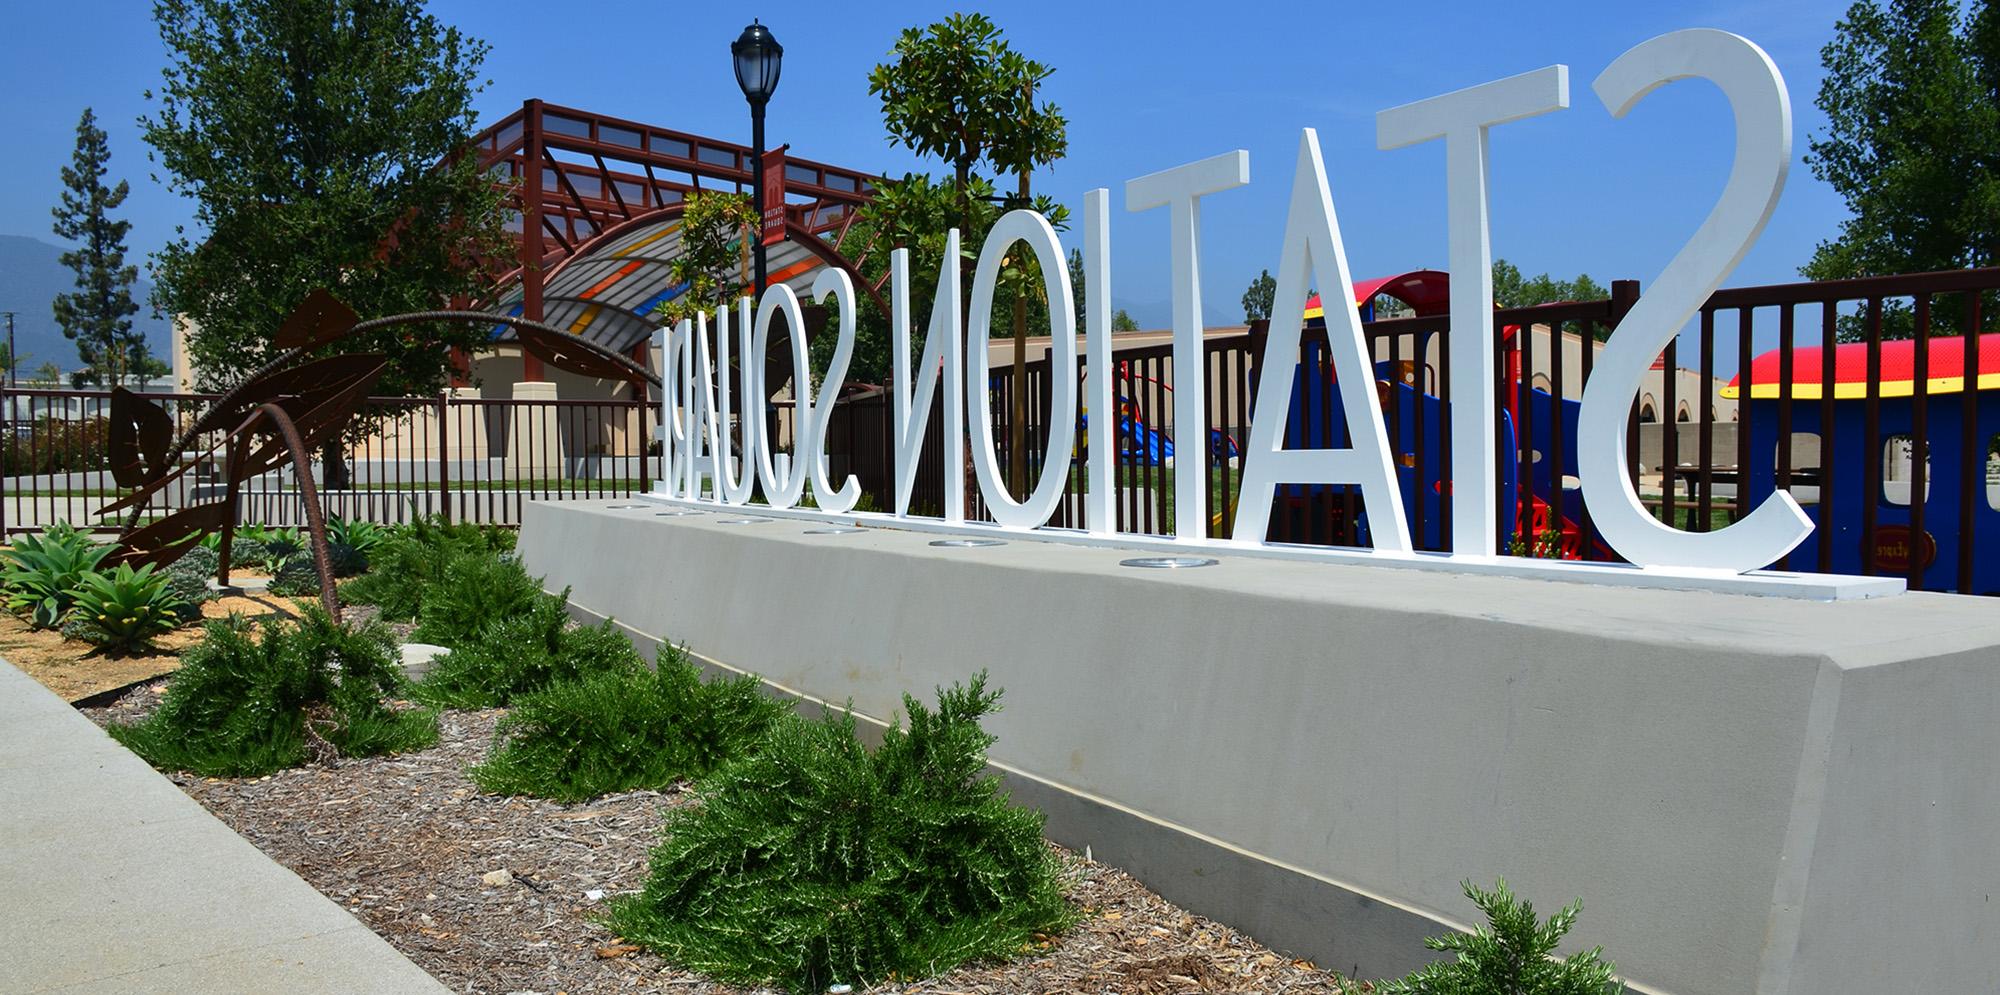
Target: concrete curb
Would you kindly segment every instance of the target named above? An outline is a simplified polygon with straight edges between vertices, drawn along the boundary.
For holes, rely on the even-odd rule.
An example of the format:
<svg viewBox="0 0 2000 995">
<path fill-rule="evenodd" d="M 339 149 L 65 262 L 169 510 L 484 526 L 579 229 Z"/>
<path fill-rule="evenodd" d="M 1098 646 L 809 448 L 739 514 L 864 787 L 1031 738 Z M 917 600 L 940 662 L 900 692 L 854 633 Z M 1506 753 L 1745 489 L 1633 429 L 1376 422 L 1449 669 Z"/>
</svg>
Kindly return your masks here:
<svg viewBox="0 0 2000 995">
<path fill-rule="evenodd" d="M 9 937 L 0 964 L 0 991 L 27 993 L 62 991 L 252 993 L 444 993 L 447 989 L 309 884 L 261 852 L 74 709 L 10 664 L 0 661 L 0 875 L 0 934 Z"/>
</svg>

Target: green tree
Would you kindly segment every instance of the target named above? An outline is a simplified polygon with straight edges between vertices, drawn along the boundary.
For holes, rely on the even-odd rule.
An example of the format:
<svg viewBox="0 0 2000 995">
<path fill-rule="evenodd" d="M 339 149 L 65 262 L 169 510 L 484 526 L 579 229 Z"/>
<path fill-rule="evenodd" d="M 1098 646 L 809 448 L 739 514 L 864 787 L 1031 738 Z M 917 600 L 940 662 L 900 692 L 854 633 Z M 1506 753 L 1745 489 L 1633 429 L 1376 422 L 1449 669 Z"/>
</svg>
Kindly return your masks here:
<svg viewBox="0 0 2000 995">
<path fill-rule="evenodd" d="M 130 358 L 129 370 L 132 377 L 136 379 L 142 390 L 148 387 L 152 381 L 169 376 L 172 371 L 169 364 L 152 355 L 142 341 Z"/>
<path fill-rule="evenodd" d="M 1113 332 L 1128 331 L 1137 331 L 1141 328 L 1125 309 L 1119 309 L 1113 314 L 1112 327 Z"/>
<path fill-rule="evenodd" d="M 973 175 L 983 162 L 1000 174 L 1021 174 L 1054 162 L 1066 153 L 1066 120 L 1054 104 L 1034 102 L 1034 91 L 1054 70 L 1013 50 L 998 27 L 985 15 L 957 13 L 924 28 L 906 28 L 891 51 L 892 60 L 875 66 L 869 77 L 869 93 L 879 98 L 890 140 L 922 155 L 935 156 L 951 165 L 961 227 L 970 233 L 975 218 Z"/>
<path fill-rule="evenodd" d="M 63 375 L 61 367 L 52 361 L 46 361 L 37 368 L 33 382 L 51 389 L 60 387 Z"/>
<path fill-rule="evenodd" d="M 1554 278 L 1546 273 L 1526 278 L 1515 265 L 1502 258 L 1496 258 L 1493 263 L 1494 302 L 1497 307 L 1510 309 L 1562 302 L 1585 302 L 1608 298 L 1610 293 L 1587 274 L 1581 274 L 1573 281 Z M 1607 326 L 1593 326 L 1593 334 L 1600 340 L 1608 338 L 1610 330 Z M 1573 323 L 1564 323 L 1565 330 L 1576 331 Z"/>
<path fill-rule="evenodd" d="M 1036 101 L 1034 92 L 1054 70 L 1013 50 L 993 21 L 981 14 L 954 14 L 935 24 L 903 30 L 886 61 L 870 71 L 869 90 L 879 99 L 890 142 L 950 164 L 951 177 L 935 181 L 928 173 L 907 173 L 901 180 L 880 179 L 874 200 L 863 209 L 846 243 L 867 247 L 864 273 L 871 282 L 885 281 L 891 248 L 911 249 L 913 352 L 919 352 L 948 228 L 961 229 L 961 271 L 969 274 L 988 231 L 1005 208 L 1026 207 L 1044 214 L 1057 229 L 1066 227 L 1068 210 L 1046 196 L 1027 195 L 1025 175 L 1062 157 L 1066 150 L 1066 121 L 1056 104 Z M 1017 301 L 1024 307 L 1016 335 L 1047 334 L 1046 292 L 1037 263 L 1031 253 L 1015 251 L 1002 267 L 991 316 L 995 335 L 1012 326 Z M 889 377 L 891 358 L 886 317 L 862 312 L 849 378 L 882 382 Z M 1014 175 L 1020 184 L 1013 196 L 997 196 L 993 181 L 980 172 L 989 169 L 997 176 Z M 816 363 L 822 366 L 832 350 L 831 340 L 813 346 Z M 969 307 L 970 287 L 965 286 L 964 304 Z"/>
<path fill-rule="evenodd" d="M 739 282 L 729 279 L 730 268 L 741 266 L 743 249 L 760 218 L 749 196 L 721 191 L 690 193 L 686 199 L 680 227 L 681 254 L 670 267 L 670 278 L 675 285 L 686 283 L 689 289 L 659 307 L 658 314 L 669 325 L 728 304 Z"/>
<path fill-rule="evenodd" d="M 1086 328 L 1085 303 L 1086 284 L 1084 261 L 1080 249 L 1073 248 L 1068 252 L 1067 265 L 1074 295 L 1074 320 L 1076 329 L 1081 334 Z"/>
<path fill-rule="evenodd" d="M 139 310 L 130 293 L 137 267 L 124 264 L 125 240 L 131 222 L 111 219 L 110 212 L 120 206 L 128 194 L 128 183 L 120 179 L 114 188 L 105 185 L 110 155 L 106 133 L 96 125 L 93 111 L 86 107 L 78 123 L 72 164 L 61 171 L 64 188 L 59 205 L 53 209 L 55 235 L 80 245 L 61 254 L 60 261 L 76 273 L 76 291 L 57 295 L 53 302 L 54 317 L 67 339 L 74 341 L 87 378 L 115 384 L 122 380 L 126 353 L 143 342 L 143 334 L 134 332 L 131 316 Z"/>
<path fill-rule="evenodd" d="M 1276 281 L 1267 270 L 1263 270 L 1258 277 L 1251 281 L 1242 299 L 1246 323 L 1270 319 L 1275 297 Z"/>
<path fill-rule="evenodd" d="M 2000 265 L 2000 6 L 1983 2 L 1966 11 L 1950 0 L 1862 0 L 1850 6 L 1820 56 L 1826 72 L 1815 101 L 1827 117 L 1827 132 L 1810 140 L 1807 166 L 1843 198 L 1852 216 L 1841 223 L 1837 238 L 1821 243 L 1801 273 L 1816 280 Z M 1964 299 L 1954 294 L 1936 301 L 1934 333 L 1953 334 L 1963 328 Z M 1915 321 L 1906 304 L 1891 301 L 1883 314 L 1884 337 L 1909 337 Z M 1841 322 L 1841 337 L 1854 340 L 1865 334 L 1863 315 L 1845 315 Z M 1989 294 L 1983 314 L 1992 315 L 1994 297 Z"/>
<path fill-rule="evenodd" d="M 140 122 L 172 189 L 193 199 L 199 239 L 184 234 L 155 256 L 155 306 L 191 322 L 188 347 L 202 390 L 232 387 L 275 355 L 271 338 L 285 318 L 313 288 L 327 287 L 364 317 L 435 308 L 485 289 L 486 278 L 477 261 L 505 251 L 500 185 L 479 170 L 467 144 L 476 122 L 471 100 L 485 85 L 477 75 L 488 47 L 426 14 L 418 0 L 156 0 L 153 13 L 170 59 L 152 113 Z M 447 383 L 450 348 L 483 346 L 487 329 L 459 323 L 401 327 L 338 342 L 329 351 L 379 351 L 389 356 L 389 372 L 376 390 L 393 394 L 430 394 Z M 337 439 L 323 451 L 329 487 L 345 486 L 346 471 Z"/>
</svg>

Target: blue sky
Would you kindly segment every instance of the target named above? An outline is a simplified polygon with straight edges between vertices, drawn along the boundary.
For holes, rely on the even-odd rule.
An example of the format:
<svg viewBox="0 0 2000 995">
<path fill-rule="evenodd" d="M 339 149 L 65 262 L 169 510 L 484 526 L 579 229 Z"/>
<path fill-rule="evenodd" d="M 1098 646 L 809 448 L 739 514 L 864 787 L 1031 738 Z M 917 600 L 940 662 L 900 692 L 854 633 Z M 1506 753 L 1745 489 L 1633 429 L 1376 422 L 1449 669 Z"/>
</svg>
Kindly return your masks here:
<svg viewBox="0 0 2000 995">
<path fill-rule="evenodd" d="M 1818 58 L 1844 2 L 1552 3 L 1441 0 L 1427 4 L 1209 4 L 1016 3 L 985 7 L 1020 50 L 1057 68 L 1043 92 L 1069 116 L 1070 156 L 1036 178 L 1036 189 L 1078 206 L 1089 187 L 1113 188 L 1114 300 L 1152 328 L 1169 320 L 1166 212 L 1125 213 L 1123 180 L 1239 147 L 1250 150 L 1252 185 L 1206 199 L 1202 248 L 1208 321 L 1239 322 L 1241 290 L 1260 269 L 1275 267 L 1300 128 L 1318 128 L 1340 221 L 1357 277 L 1445 265 L 1443 144 L 1377 152 L 1373 117 L 1378 110 L 1559 62 L 1571 66 L 1572 108 L 1494 130 L 1493 249 L 1525 271 L 1650 281 L 1704 217 L 1726 176 L 1732 144 L 1727 104 L 1710 84 L 1679 82 L 1650 95 L 1623 121 L 1610 118 L 1588 84 L 1621 51 L 1659 33 L 1694 26 L 1735 30 L 1766 48 L 1787 78 L 1794 109 L 1794 168 L 1773 222 L 1727 286 L 1788 282 L 1846 214 L 1840 200 L 1804 166 L 1808 138 L 1825 128 L 1813 101 L 1822 75 Z M 871 171 L 946 170 L 887 143 L 865 76 L 904 28 L 962 8 L 933 4 L 631 4 L 438 0 L 431 10 L 492 45 L 479 111 L 489 121 L 536 97 L 691 132 L 748 142 L 748 113 L 730 72 L 727 45 L 754 14 L 787 46 L 783 79 L 768 115 L 769 138 L 807 157 Z M 11 43 L 0 65 L 0 91 L 10 95 L 10 145 L 0 197 L 0 232 L 53 240 L 48 222 L 81 108 L 91 104 L 111 136 L 114 174 L 131 179 L 131 247 L 140 257 L 164 244 L 192 212 L 154 180 L 135 122 L 166 58 L 144 2 L 108 0 L 78 4 L 14 3 L 0 19 Z"/>
</svg>

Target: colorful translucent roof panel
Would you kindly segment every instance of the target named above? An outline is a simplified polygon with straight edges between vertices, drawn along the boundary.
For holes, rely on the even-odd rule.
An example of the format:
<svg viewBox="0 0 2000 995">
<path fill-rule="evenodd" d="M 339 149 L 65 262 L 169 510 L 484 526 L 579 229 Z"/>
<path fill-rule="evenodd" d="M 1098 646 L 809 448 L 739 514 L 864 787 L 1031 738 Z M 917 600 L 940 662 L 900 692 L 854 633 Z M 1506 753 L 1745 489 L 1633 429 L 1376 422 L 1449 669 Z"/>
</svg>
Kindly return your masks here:
<svg viewBox="0 0 2000 995">
<path fill-rule="evenodd" d="M 671 265 L 680 255 L 679 218 L 639 224 L 592 243 L 554 269 L 546 279 L 543 291 L 544 322 L 622 354 L 649 340 L 659 321 L 651 314 L 660 305 L 686 291 L 686 285 L 672 280 Z M 801 244 L 789 241 L 767 247 L 766 256 L 770 282 L 787 284 L 804 299 L 823 261 Z M 494 311 L 515 316 L 522 312 L 523 290 L 517 282 L 504 294 Z M 495 341 L 508 341 L 515 337 L 510 328 L 496 326 Z M 738 278 L 745 280 L 740 292 L 747 293 L 750 268 L 747 255 Z"/>
</svg>

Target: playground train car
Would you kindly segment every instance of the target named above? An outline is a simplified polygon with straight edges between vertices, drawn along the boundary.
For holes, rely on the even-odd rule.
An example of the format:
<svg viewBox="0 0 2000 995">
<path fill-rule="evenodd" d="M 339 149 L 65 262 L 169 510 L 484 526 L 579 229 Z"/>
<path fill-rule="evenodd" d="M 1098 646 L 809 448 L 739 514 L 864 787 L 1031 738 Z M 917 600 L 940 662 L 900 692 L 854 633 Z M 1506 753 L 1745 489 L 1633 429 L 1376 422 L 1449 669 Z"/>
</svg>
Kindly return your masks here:
<svg viewBox="0 0 2000 995">
<path fill-rule="evenodd" d="M 1793 349 L 1790 397 L 1793 467 L 1789 489 L 1816 523 L 1816 532 L 1794 556 L 1795 565 L 1815 565 L 1822 531 L 1828 534 L 1831 572 L 1905 574 L 1915 558 L 1926 590 L 1956 590 L 1961 586 L 1959 545 L 1969 539 L 1970 585 L 1961 593 L 2000 594 L 2000 485 L 1993 456 L 2000 433 L 2000 334 L 1978 335 L 1978 375 L 1967 377 L 1965 336 L 1932 337 L 1928 351 L 1925 434 L 1930 456 L 1925 461 L 1921 529 L 1914 527 L 1912 443 L 1916 419 L 1915 343 L 1909 339 L 1882 342 L 1877 387 L 1877 447 L 1869 452 L 1866 421 L 1869 377 L 1866 343 L 1835 344 L 1831 404 L 1824 403 L 1824 348 L 1815 346 Z M 1753 505 L 1776 488 L 1781 354 L 1774 349 L 1752 360 L 1746 419 L 1749 425 L 1744 474 L 1745 499 Z M 1975 392 L 1973 431 L 1968 439 L 1962 403 L 1967 390 Z M 1872 506 L 1875 522 L 1872 550 L 1865 538 L 1865 517 Z M 1739 398 L 1741 376 L 1722 391 L 1724 397 Z"/>
</svg>

